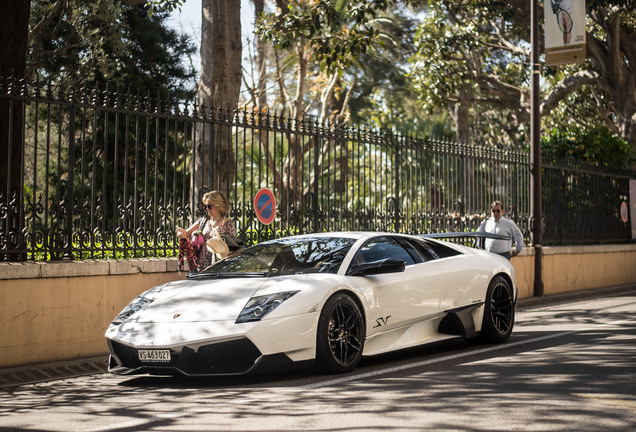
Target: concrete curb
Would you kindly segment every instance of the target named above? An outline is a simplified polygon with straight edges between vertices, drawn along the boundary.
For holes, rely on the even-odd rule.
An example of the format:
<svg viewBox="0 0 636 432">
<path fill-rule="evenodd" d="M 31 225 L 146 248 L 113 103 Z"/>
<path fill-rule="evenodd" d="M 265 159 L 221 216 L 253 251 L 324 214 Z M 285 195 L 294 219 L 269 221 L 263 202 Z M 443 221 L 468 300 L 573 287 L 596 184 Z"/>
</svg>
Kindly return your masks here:
<svg viewBox="0 0 636 432">
<path fill-rule="evenodd" d="M 517 307 L 518 310 L 523 310 L 543 305 L 549 305 L 567 302 L 579 299 L 585 299 L 593 297 L 600 297 L 613 295 L 636 290 L 636 283 L 628 284 L 583 290 L 554 294 L 541 297 L 531 297 L 519 299 Z"/>
</svg>

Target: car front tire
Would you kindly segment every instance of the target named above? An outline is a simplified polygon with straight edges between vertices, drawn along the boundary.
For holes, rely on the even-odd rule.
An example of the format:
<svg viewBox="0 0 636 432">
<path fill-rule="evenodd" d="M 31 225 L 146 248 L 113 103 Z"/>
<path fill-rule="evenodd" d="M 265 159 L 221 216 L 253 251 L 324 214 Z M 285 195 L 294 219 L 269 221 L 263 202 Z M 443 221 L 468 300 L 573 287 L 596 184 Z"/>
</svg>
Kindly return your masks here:
<svg viewBox="0 0 636 432">
<path fill-rule="evenodd" d="M 486 343 L 501 343 L 507 341 L 510 336 L 514 325 L 515 309 L 514 294 L 510 284 L 503 276 L 496 276 L 490 282 L 487 293 L 483 321 L 479 341 Z"/>
<path fill-rule="evenodd" d="M 317 367 L 324 372 L 341 373 L 353 370 L 358 364 L 361 358 L 364 344 L 365 328 L 362 312 L 356 302 L 348 295 L 344 293 L 337 293 L 328 299 L 321 312 L 317 330 L 317 340 L 316 363 Z"/>
</svg>

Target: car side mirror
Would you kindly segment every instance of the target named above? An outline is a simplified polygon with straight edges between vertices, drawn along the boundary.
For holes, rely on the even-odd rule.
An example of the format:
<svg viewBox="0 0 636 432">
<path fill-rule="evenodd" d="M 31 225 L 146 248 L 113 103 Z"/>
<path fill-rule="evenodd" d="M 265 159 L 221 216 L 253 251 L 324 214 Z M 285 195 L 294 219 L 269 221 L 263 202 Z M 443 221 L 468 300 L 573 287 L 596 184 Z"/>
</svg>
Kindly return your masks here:
<svg viewBox="0 0 636 432">
<path fill-rule="evenodd" d="M 346 275 L 353 276 L 366 276 L 380 274 L 391 273 L 404 272 L 406 263 L 402 260 L 389 258 L 381 260 L 367 263 L 352 265 Z"/>
</svg>

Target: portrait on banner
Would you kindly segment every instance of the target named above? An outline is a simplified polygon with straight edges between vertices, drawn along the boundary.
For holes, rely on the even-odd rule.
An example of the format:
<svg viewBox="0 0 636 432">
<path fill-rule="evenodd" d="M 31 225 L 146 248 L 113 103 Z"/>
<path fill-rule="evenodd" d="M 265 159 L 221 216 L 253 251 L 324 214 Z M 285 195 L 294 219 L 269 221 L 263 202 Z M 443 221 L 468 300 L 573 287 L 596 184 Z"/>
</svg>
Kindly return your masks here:
<svg viewBox="0 0 636 432">
<path fill-rule="evenodd" d="M 586 53 L 585 44 L 586 5 L 585 0 L 546 0 L 544 4 L 545 54 L 545 66 L 581 62 L 585 60 Z"/>
</svg>

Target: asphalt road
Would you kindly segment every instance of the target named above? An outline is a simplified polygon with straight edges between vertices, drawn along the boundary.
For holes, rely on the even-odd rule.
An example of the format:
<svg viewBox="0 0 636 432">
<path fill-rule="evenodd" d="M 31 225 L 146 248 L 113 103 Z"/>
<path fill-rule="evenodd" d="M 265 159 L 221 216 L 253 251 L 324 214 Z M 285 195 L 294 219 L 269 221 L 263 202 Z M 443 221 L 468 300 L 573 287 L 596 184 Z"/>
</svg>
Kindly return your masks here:
<svg viewBox="0 0 636 432">
<path fill-rule="evenodd" d="M 0 430 L 57 431 L 265 431 L 422 431 L 636 431 L 636 289 L 550 305 L 528 304 L 518 310 L 516 327 L 510 340 L 502 345 L 469 345 L 459 339 L 365 360 L 353 374 L 324 376 L 306 370 L 285 376 L 271 375 L 245 377 L 192 379 L 159 377 L 121 377 L 104 373 L 0 389 Z"/>
</svg>

